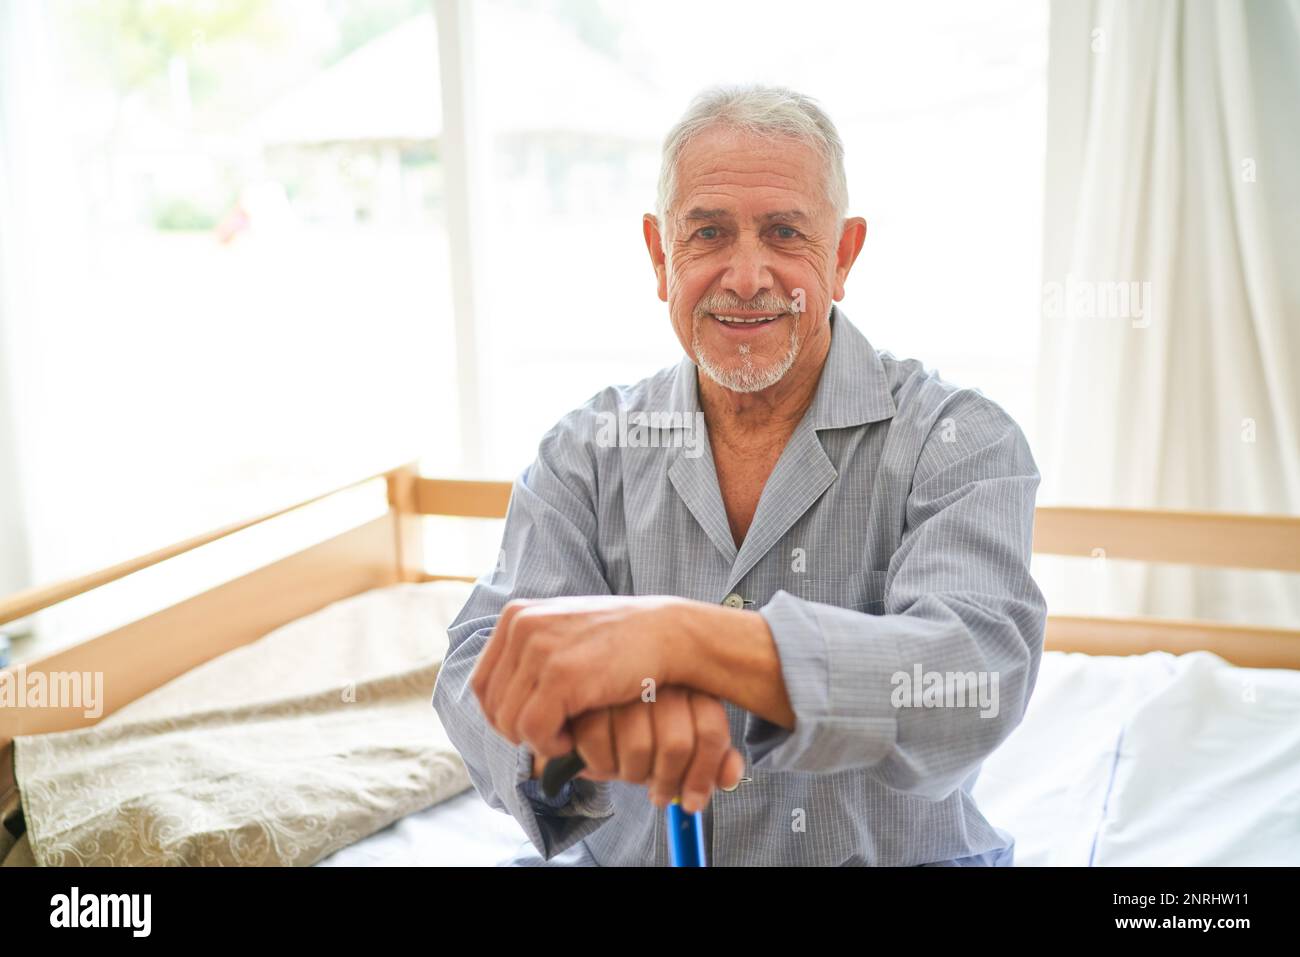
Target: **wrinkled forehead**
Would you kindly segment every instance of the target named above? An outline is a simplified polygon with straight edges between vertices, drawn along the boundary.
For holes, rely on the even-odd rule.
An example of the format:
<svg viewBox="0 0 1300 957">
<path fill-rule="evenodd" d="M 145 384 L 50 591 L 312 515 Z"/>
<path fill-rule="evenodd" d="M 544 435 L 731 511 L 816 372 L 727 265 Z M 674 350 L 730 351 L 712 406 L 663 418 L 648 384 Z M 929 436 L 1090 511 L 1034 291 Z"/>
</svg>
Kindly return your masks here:
<svg viewBox="0 0 1300 957">
<path fill-rule="evenodd" d="M 718 128 L 705 130 L 687 143 L 679 156 L 673 215 L 680 220 L 690 210 L 705 209 L 743 219 L 766 217 L 783 210 L 797 210 L 812 219 L 829 211 L 826 162 L 816 149 L 800 139 L 783 135 L 759 135 L 738 130 Z"/>
</svg>

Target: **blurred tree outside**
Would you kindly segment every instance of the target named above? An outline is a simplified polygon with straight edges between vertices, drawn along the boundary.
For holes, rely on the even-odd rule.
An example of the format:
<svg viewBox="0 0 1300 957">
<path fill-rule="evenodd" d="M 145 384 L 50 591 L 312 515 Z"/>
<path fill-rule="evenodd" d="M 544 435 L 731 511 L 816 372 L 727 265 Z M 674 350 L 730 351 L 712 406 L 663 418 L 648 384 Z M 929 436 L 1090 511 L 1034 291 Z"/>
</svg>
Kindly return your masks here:
<svg viewBox="0 0 1300 957">
<path fill-rule="evenodd" d="M 135 223 L 166 231 L 211 230 L 235 207 L 244 188 L 264 175 L 260 145 L 250 141 L 247 125 L 267 104 L 410 17 L 429 10 L 428 0 L 306 0 L 194 0 L 56 0 L 49 9 L 57 35 L 63 38 L 70 79 L 102 106 L 94 124 L 80 139 L 88 151 L 86 162 L 102 164 L 116 207 Z M 298 183 L 284 184 L 291 195 Z"/>
</svg>

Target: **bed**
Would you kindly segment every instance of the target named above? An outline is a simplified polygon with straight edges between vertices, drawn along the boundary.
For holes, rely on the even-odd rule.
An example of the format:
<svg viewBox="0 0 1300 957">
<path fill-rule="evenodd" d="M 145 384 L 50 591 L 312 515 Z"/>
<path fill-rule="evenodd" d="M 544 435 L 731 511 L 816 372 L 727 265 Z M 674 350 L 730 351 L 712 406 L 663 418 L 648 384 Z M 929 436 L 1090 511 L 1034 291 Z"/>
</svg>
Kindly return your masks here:
<svg viewBox="0 0 1300 957">
<path fill-rule="evenodd" d="M 526 840 L 516 822 L 479 799 L 427 701 L 446 642 L 445 628 L 471 588 L 469 575 L 428 575 L 423 562 L 424 518 L 495 519 L 505 515 L 510 484 L 434 479 L 406 464 L 86 576 L 0 598 L 0 627 L 324 502 L 364 488 L 383 500 L 380 515 L 139 620 L 6 670 L 12 688 L 19 675 L 103 674 L 102 711 L 14 703 L 0 709 L 0 854 L 4 865 L 138 863 L 493 866 L 511 858 Z M 974 792 L 987 818 L 1015 835 L 1018 865 L 1297 864 L 1300 853 L 1300 631 L 1196 621 L 1051 616 L 1038 683 L 1023 723 L 986 762 Z M 1039 508 L 1036 518 L 1035 553 L 1088 556 L 1101 546 L 1111 558 L 1300 572 L 1300 518 L 1101 509 Z"/>
</svg>

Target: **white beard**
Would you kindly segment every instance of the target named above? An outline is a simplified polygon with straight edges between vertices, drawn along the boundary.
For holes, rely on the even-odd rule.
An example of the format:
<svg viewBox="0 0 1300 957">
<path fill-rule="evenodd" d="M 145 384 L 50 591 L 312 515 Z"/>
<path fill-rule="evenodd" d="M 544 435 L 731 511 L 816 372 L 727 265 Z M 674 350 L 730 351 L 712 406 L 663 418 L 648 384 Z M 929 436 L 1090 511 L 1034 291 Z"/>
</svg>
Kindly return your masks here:
<svg viewBox="0 0 1300 957">
<path fill-rule="evenodd" d="M 750 393 L 764 390 L 778 382 L 792 367 L 797 357 L 801 343 L 799 336 L 799 316 L 794 314 L 787 351 L 781 359 L 764 369 L 758 370 L 749 356 L 749 345 L 742 343 L 738 345 L 738 353 L 743 359 L 739 367 L 725 368 L 707 355 L 702 345 L 699 327 L 702 322 L 713 321 L 710 317 L 694 319 L 692 349 L 697 359 L 698 367 L 718 385 L 735 392 Z"/>
</svg>

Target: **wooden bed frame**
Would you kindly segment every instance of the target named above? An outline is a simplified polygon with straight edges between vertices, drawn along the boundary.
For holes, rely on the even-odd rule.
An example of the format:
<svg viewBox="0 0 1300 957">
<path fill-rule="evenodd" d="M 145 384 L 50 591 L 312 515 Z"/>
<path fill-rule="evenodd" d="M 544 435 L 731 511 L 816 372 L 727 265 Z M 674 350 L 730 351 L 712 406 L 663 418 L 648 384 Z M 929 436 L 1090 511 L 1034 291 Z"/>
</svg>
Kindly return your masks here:
<svg viewBox="0 0 1300 957">
<path fill-rule="evenodd" d="M 512 488 L 509 483 L 441 480 L 419 476 L 416 465 L 407 464 L 257 517 L 228 526 L 88 575 L 0 598 L 0 627 L 198 548 L 366 484 L 386 483 L 388 508 L 383 515 L 137 621 L 20 666 L 28 673 L 103 672 L 104 716 L 200 664 L 338 600 L 385 585 L 453 578 L 471 582 L 473 577 L 428 575 L 423 568 L 422 516 L 503 518 Z M 1100 547 L 1109 558 L 1300 573 L 1300 518 L 1216 513 L 1047 507 L 1037 509 L 1033 547 L 1036 553 L 1089 557 Z M 1300 669 L 1300 631 L 1189 620 L 1050 616 L 1048 622 L 1046 649 L 1109 655 L 1208 650 L 1239 666 Z M 96 723 L 79 708 L 1 708 L 0 713 L 0 809 L 13 797 L 12 741 L 15 736 L 68 730 Z"/>
</svg>

